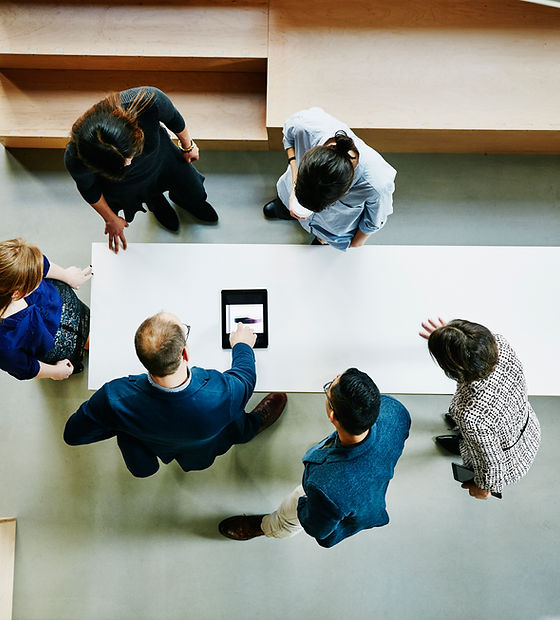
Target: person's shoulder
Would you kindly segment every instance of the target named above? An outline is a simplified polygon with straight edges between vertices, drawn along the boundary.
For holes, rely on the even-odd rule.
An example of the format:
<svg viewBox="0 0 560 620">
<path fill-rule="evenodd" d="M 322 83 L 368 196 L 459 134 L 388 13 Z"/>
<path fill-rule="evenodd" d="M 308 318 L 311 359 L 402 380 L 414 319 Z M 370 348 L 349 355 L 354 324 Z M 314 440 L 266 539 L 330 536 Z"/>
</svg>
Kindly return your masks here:
<svg viewBox="0 0 560 620">
<path fill-rule="evenodd" d="M 383 394 L 381 397 L 381 404 L 378 418 L 373 428 L 377 427 L 381 429 L 382 436 L 386 436 L 387 431 L 390 436 L 394 433 L 406 435 L 410 427 L 411 421 L 411 417 L 407 408 L 399 401 L 395 398 L 391 396 Z"/>
<path fill-rule="evenodd" d="M 137 375 L 130 375 L 117 378 L 105 383 L 100 389 L 112 394 L 124 393 L 141 389 L 144 385 L 148 383 L 146 374 L 139 374 Z"/>
<path fill-rule="evenodd" d="M 511 345 L 506 339 L 505 337 L 500 334 L 493 334 L 498 346 L 498 350 L 499 362 L 505 359 L 518 359 L 515 351 Z"/>
<path fill-rule="evenodd" d="M 147 85 L 132 88 L 119 92 L 121 103 L 125 108 L 131 104 L 132 104 L 141 109 L 140 115 L 157 106 L 158 102 L 167 97 L 163 91 L 156 87 Z"/>
<path fill-rule="evenodd" d="M 381 400 L 380 411 L 386 412 L 390 414 L 399 414 L 406 417 L 411 417 L 405 405 L 398 400 L 392 396 L 385 394 L 381 394 Z"/>
<path fill-rule="evenodd" d="M 77 172 L 85 169 L 85 166 L 79 157 L 76 145 L 72 139 L 67 144 L 65 149 L 64 156 L 64 160 L 65 166 L 70 173 Z"/>
<path fill-rule="evenodd" d="M 378 152 L 358 138 L 357 145 L 359 155 L 359 159 L 357 172 L 361 184 L 370 186 L 375 191 L 380 192 L 394 189 L 394 182 L 396 175 L 396 170 Z"/>
<path fill-rule="evenodd" d="M 304 129 L 315 130 L 323 129 L 328 130 L 329 136 L 339 129 L 350 131 L 346 125 L 328 113 L 323 109 L 319 107 L 313 107 L 301 110 L 291 115 L 286 122 L 291 125 Z"/>
</svg>

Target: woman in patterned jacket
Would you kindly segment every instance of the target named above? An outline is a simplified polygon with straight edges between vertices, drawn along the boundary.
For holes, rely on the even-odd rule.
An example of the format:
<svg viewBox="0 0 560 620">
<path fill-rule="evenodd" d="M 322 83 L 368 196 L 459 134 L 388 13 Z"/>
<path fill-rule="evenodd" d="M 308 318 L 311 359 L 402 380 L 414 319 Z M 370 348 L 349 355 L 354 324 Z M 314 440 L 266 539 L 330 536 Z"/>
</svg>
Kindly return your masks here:
<svg viewBox="0 0 560 620">
<path fill-rule="evenodd" d="M 430 352 L 447 376 L 457 381 L 457 388 L 451 403 L 449 412 L 459 431 L 459 435 L 437 437 L 436 441 L 446 449 L 461 455 L 465 466 L 474 470 L 474 483 L 464 484 L 471 496 L 481 499 L 487 499 L 491 492 L 501 492 L 504 486 L 518 481 L 526 474 L 534 459 L 540 444 L 540 428 L 538 420 L 528 400 L 522 365 L 508 342 L 499 334 L 494 335 L 484 326 L 464 320 L 454 320 L 446 323 L 440 318 L 438 323 L 432 320 L 421 324 L 425 331 L 419 334 L 427 339 Z"/>
</svg>

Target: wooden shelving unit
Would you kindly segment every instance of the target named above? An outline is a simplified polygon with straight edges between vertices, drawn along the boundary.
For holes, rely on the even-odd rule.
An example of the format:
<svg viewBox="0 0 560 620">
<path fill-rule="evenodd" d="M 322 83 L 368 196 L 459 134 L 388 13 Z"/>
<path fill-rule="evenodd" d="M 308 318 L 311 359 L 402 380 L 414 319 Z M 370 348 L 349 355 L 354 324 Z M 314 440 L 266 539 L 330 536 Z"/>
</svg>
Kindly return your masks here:
<svg viewBox="0 0 560 620">
<path fill-rule="evenodd" d="M 281 125 L 292 112 L 317 104 L 346 122 L 377 150 L 411 152 L 497 152 L 560 153 L 560 73 L 560 10 L 513 0 L 489 3 L 485 0 L 367 1 L 308 0 L 303 11 L 300 0 L 164 0 L 160 2 L 89 0 L 0 2 L 0 142 L 10 147 L 61 147 L 66 143 L 72 123 L 84 111 L 110 91 L 144 84 L 158 86 L 172 97 L 204 148 L 281 149 Z"/>
<path fill-rule="evenodd" d="M 76 0 L 63 2 L 0 2 L 1 21 L 3 30 L 0 47 L 0 140 L 8 147 L 62 147 L 67 143 L 71 125 L 79 115 L 110 92 L 140 85 L 154 85 L 165 91 L 184 115 L 199 144 L 207 148 L 267 148 L 268 139 L 265 123 L 268 10 L 267 1 L 227 0 L 207 0 L 194 4 L 170 0 L 157 4 L 147 4 L 136 1 L 105 2 Z"/>
</svg>

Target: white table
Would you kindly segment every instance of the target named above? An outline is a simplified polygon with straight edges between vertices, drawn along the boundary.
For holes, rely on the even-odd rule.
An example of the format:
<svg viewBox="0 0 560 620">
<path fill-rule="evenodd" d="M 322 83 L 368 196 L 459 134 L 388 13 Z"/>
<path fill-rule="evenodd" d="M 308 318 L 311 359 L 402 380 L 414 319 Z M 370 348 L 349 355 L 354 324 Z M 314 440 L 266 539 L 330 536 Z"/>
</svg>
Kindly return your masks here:
<svg viewBox="0 0 560 620">
<path fill-rule="evenodd" d="M 267 288 L 269 297 L 270 348 L 256 351 L 259 391 L 318 392 L 324 383 L 352 365 L 370 374 L 384 393 L 453 393 L 455 385 L 429 357 L 426 341 L 417 336 L 421 321 L 428 317 L 463 318 L 481 323 L 508 339 L 524 364 L 530 394 L 560 395 L 558 354 L 560 350 L 559 307 L 560 248 L 524 247 L 369 246 L 342 253 L 327 247 L 292 245 L 151 244 L 129 244 L 127 251 L 114 255 L 101 242 L 92 244 L 91 342 L 89 368 L 89 389 L 96 389 L 113 378 L 145 371 L 135 356 L 133 336 L 143 319 L 162 310 L 170 311 L 192 326 L 189 341 L 191 364 L 224 370 L 230 367 L 230 352 L 220 349 L 220 289 Z"/>
</svg>

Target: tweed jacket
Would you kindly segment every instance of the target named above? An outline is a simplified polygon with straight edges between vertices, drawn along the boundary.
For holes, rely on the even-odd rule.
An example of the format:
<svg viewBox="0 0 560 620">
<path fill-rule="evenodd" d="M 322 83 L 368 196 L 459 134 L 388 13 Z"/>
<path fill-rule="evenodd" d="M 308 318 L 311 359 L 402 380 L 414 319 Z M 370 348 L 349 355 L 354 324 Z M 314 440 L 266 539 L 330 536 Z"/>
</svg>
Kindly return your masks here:
<svg viewBox="0 0 560 620">
<path fill-rule="evenodd" d="M 298 518 L 305 531 L 316 539 L 320 546 L 331 547 L 346 538 L 364 529 L 386 525 L 390 521 L 386 509 L 385 495 L 396 464 L 403 450 L 410 426 L 410 416 L 406 408 L 397 400 L 389 396 L 383 395 L 378 419 L 363 442 L 350 446 L 341 444 L 336 432 L 306 452 L 303 458 L 305 467 L 302 484 L 306 495 L 298 500 Z"/>
<path fill-rule="evenodd" d="M 522 365 L 508 342 L 500 335 L 495 335 L 499 351 L 498 361 L 495 370 L 485 379 L 468 383 L 459 383 L 450 406 L 450 412 L 461 433 L 460 449 L 464 464 L 474 470 L 474 482 L 479 488 L 500 493 L 504 486 L 516 482 L 526 474 L 534 459 L 540 445 L 540 428 L 538 420 L 528 400 L 526 385 Z"/>
</svg>

